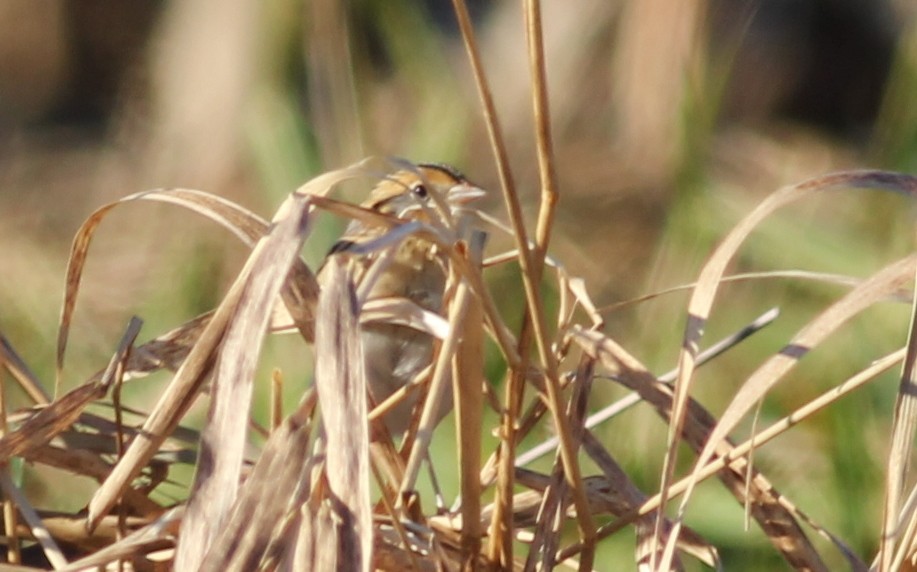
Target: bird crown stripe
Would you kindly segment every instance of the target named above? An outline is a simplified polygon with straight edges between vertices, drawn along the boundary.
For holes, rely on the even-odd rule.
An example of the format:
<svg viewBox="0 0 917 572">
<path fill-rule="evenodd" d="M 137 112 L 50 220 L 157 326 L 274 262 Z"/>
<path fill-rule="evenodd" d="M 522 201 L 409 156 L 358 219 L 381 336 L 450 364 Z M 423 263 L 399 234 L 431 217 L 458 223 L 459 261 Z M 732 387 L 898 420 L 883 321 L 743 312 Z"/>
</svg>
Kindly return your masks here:
<svg viewBox="0 0 917 572">
<path fill-rule="evenodd" d="M 421 163 L 416 166 L 421 168 L 425 168 L 437 170 L 450 176 L 459 181 L 467 180 L 466 179 L 465 175 L 453 166 L 443 163 Z"/>
</svg>

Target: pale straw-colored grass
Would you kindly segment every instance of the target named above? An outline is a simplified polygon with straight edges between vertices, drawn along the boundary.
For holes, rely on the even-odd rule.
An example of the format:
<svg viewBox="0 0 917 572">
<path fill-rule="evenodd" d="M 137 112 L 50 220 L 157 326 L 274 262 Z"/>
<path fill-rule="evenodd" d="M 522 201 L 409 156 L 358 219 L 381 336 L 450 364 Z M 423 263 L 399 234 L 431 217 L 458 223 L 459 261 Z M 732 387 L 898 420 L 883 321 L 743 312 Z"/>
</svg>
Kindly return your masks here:
<svg viewBox="0 0 917 572">
<path fill-rule="evenodd" d="M 714 476 L 793 570 L 829 570 L 826 547 L 834 547 L 853 570 L 900 570 L 917 555 L 917 530 L 910 455 L 914 425 L 914 337 L 901 331 L 901 349 L 889 352 L 777 421 L 759 423 L 756 413 L 770 392 L 809 352 L 831 352 L 831 335 L 879 302 L 910 300 L 916 258 L 909 254 L 862 278 L 803 271 L 727 275 L 731 262 L 763 222 L 779 210 L 820 193 L 869 188 L 915 196 L 917 177 L 882 171 L 846 171 L 814 178 L 773 192 L 723 238 L 691 285 L 689 306 L 657 327 L 684 330 L 677 367 L 670 375 L 657 375 L 608 330 L 590 295 L 590 283 L 570 274 L 559 257 L 548 256 L 561 196 L 557 182 L 540 1 L 525 0 L 524 9 L 540 196 L 535 227 L 527 225 L 475 31 L 462 0 L 453 3 L 491 142 L 514 250 L 484 257 L 486 234 L 456 235 L 444 227 L 396 222 L 327 195 L 344 179 L 376 179 L 405 161 L 365 162 L 317 176 L 290 195 L 269 221 L 227 200 L 198 190 L 164 189 L 135 194 L 95 210 L 75 234 L 69 263 L 58 338 L 57 369 L 60 381 L 85 264 L 96 228 L 122 204 L 155 200 L 188 209 L 224 227 L 251 249 L 246 263 L 215 309 L 142 344 L 135 343 L 142 321 L 131 320 L 109 364 L 76 389 L 46 388 L 7 339 L 0 339 L 0 363 L 36 405 L 13 415 L 3 410 L 0 462 L 9 563 L 20 563 L 22 545 L 39 545 L 49 567 L 71 570 L 121 565 L 127 569 L 228 570 L 456 570 L 493 569 L 672 570 L 721 567 L 718 547 L 687 524 L 698 484 Z M 902 363 L 887 463 L 884 519 L 870 525 L 881 532 L 879 554 L 861 554 L 782 493 L 754 459 L 754 451 Z M 323 290 L 300 254 L 320 209 L 390 229 L 378 248 L 392 248 L 409 233 L 422 233 L 447 254 L 448 285 L 444 313 L 435 317 L 399 300 L 361 304 L 352 275 L 332 261 Z M 771 322 L 771 313 L 702 352 L 704 330 L 712 312 L 729 312 L 729 300 L 717 293 L 726 282 L 764 283 L 764 279 L 820 280 L 849 290 L 803 326 L 739 384 L 724 412 L 714 415 L 694 395 L 695 371 Z M 378 420 L 389 403 L 373 404 L 366 391 L 358 324 L 371 319 L 413 324 L 438 338 L 435 360 L 424 379 L 402 392 L 423 391 L 405 437 L 394 440 Z M 281 403 L 282 372 L 272 374 L 271 424 L 260 447 L 251 440 L 253 392 L 265 339 L 277 330 L 293 331 L 315 360 L 314 383 L 293 408 Z M 644 490 L 593 427 L 639 403 L 658 414 L 669 439 L 656 490 Z M 88 477 L 98 485 L 84 513 L 58 514 L 35 510 L 8 471 L 16 457 Z M 520 327 L 512 328 L 483 275 L 491 268 L 511 262 L 521 270 L 516 295 L 526 300 Z M 155 371 L 169 371 L 166 386 L 145 412 L 127 408 L 119 400 L 123 385 Z M 439 401 L 454 392 L 456 435 L 454 454 L 431 450 Z M 153 494 L 177 463 L 195 460 L 195 475 L 185 499 L 171 502 Z M 635 534 L 632 560 L 603 563 L 598 552 L 604 539 L 627 528 Z M 496 346 L 506 365 L 501 396 L 485 391 L 485 348 Z M 436 485 L 430 474 L 457 474 L 460 495 L 434 503 L 418 490 Z M 698 19 L 690 17 L 670 58 L 680 61 L 692 58 Z M 607 379 L 633 393 L 617 403 L 597 403 L 593 386 Z M 624 132 L 651 130 L 634 152 L 657 148 L 671 133 L 635 121 Z M 207 419 L 200 432 L 182 425 L 197 400 L 209 403 Z M 635 7 L 625 15 L 634 35 L 626 45 L 640 53 L 640 11 Z M 520 443 L 545 431 L 555 436 L 529 454 Z M 328 156 L 348 156 L 347 141 L 329 141 Z M 541 289 L 549 283 L 560 301 L 551 311 Z M 754 418 L 750 438 L 735 437 L 737 426 Z M 333 116 L 346 116 L 347 101 L 330 101 Z M 537 456 L 554 456 L 539 470 L 524 465 Z M 639 93 L 624 93 L 623 108 L 644 99 Z M 336 77 L 337 91 L 352 89 L 349 77 Z M 482 226 L 495 235 L 505 231 L 481 216 Z M 618 65 L 633 70 L 633 55 L 624 54 Z M 497 423 L 487 426 L 486 408 L 494 409 Z M 828 541 L 820 546 L 808 537 L 812 531 Z M 667 148 L 663 168 L 675 161 Z M 667 510 L 680 497 L 677 513 Z"/>
</svg>

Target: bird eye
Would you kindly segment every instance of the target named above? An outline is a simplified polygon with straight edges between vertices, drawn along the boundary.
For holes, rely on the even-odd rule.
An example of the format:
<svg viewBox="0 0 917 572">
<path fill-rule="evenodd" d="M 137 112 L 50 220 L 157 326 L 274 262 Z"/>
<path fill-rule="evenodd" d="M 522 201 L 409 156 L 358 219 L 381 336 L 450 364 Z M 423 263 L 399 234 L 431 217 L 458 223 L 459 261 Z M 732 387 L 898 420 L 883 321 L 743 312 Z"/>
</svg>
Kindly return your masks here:
<svg viewBox="0 0 917 572">
<path fill-rule="evenodd" d="M 428 196 L 428 191 L 426 187 L 421 183 L 419 183 L 411 189 L 414 194 L 420 199 L 426 199 Z"/>
</svg>

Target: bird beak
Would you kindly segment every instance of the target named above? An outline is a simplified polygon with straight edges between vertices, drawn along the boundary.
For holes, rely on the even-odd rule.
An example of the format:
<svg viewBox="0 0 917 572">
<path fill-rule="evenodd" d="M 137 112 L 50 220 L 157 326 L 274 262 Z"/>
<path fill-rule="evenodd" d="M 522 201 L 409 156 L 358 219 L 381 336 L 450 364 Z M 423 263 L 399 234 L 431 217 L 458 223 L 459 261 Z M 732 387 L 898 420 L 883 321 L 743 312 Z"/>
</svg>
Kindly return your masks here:
<svg viewBox="0 0 917 572">
<path fill-rule="evenodd" d="M 464 205 L 480 198 L 486 195 L 486 191 L 478 187 L 467 184 L 459 184 L 450 188 L 447 193 L 447 201 L 452 204 Z"/>
</svg>

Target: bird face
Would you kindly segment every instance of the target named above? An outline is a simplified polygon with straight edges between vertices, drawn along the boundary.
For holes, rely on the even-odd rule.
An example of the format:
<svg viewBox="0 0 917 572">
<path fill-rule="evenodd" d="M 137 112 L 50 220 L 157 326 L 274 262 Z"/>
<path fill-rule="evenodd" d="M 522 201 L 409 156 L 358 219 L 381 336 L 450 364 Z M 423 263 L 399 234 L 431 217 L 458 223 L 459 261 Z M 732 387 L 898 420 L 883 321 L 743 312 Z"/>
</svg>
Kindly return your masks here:
<svg viewBox="0 0 917 572">
<path fill-rule="evenodd" d="M 380 182 L 372 192 L 369 199 L 361 206 L 386 214 L 405 219 L 411 219 L 429 222 L 432 214 L 438 211 L 438 216 L 450 221 L 453 213 L 469 202 L 484 196 L 484 191 L 470 183 L 461 173 L 452 167 L 440 164 L 421 164 L 414 170 L 401 170 Z"/>
</svg>

